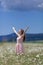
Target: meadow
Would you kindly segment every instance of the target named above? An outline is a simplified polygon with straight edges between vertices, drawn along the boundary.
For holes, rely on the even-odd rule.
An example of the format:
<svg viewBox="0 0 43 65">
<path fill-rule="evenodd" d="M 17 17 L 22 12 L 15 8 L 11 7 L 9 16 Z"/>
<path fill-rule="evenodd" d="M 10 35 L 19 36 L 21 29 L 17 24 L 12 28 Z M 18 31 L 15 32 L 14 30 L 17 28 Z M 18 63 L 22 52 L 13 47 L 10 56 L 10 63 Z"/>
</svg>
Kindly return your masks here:
<svg viewBox="0 0 43 65">
<path fill-rule="evenodd" d="M 15 50 L 15 45 L 16 43 L 9 42 L 11 43 L 6 42 L 4 43 L 0 43 L 0 65 L 43 65 L 43 43 L 39 42 L 41 43 L 34 43 L 36 42 L 32 43 L 27 42 L 29 43 L 23 43 L 24 47 L 24 54 L 22 55 L 16 55 Z"/>
</svg>

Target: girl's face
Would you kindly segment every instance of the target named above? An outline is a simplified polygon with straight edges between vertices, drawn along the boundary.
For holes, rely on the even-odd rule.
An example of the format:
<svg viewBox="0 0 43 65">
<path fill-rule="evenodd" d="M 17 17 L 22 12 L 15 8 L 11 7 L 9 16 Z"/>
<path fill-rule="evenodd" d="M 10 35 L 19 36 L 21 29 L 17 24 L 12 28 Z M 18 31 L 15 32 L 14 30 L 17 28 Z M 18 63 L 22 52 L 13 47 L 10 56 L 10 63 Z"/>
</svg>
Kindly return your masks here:
<svg viewBox="0 0 43 65">
<path fill-rule="evenodd" d="M 21 35 L 24 33 L 24 30 L 21 29 L 21 31 L 20 29 L 18 33 Z"/>
<path fill-rule="evenodd" d="M 25 40 L 25 34 L 23 29 L 20 29 L 22 30 L 19 30 L 18 34 L 22 35 L 23 34 L 24 34 L 23 39 L 24 42 Z"/>
</svg>

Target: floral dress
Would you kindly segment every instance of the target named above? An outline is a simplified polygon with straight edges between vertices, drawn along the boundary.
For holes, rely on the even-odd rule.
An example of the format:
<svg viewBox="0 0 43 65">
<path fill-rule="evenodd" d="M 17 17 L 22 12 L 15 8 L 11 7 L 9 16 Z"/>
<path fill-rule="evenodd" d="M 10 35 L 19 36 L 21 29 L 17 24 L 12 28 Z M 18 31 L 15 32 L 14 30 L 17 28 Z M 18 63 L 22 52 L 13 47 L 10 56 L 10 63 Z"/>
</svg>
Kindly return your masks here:
<svg viewBox="0 0 43 65">
<path fill-rule="evenodd" d="M 17 41 L 16 48 L 16 53 L 19 54 L 23 53 L 24 52 L 23 47 L 23 39 L 20 35 L 20 37 L 17 37 Z"/>
</svg>

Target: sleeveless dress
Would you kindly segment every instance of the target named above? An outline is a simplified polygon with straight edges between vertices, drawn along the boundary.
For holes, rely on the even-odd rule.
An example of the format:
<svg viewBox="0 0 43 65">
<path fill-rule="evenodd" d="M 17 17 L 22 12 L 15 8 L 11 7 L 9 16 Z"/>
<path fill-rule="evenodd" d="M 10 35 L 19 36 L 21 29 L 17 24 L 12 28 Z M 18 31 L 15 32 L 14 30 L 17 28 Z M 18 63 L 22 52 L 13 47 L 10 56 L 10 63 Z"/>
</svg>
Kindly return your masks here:
<svg viewBox="0 0 43 65">
<path fill-rule="evenodd" d="M 24 52 L 23 49 L 23 38 L 19 37 L 17 37 L 17 41 L 16 48 L 16 54 L 20 54 Z"/>
</svg>

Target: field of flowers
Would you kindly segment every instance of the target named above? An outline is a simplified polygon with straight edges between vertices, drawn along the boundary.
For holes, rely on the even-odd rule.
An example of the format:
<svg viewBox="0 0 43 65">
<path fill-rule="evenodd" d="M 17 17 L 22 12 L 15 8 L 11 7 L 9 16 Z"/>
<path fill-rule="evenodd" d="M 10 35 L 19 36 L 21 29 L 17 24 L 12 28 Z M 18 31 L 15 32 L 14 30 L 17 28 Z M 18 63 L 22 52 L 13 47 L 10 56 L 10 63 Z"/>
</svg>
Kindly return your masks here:
<svg viewBox="0 0 43 65">
<path fill-rule="evenodd" d="M 13 43 L 0 43 L 0 65 L 43 65 L 43 44 L 39 43 L 41 44 L 37 43 L 26 43 L 22 44 L 24 45 L 24 54 L 22 55 L 16 55 L 15 52 L 15 44 Z"/>
</svg>

